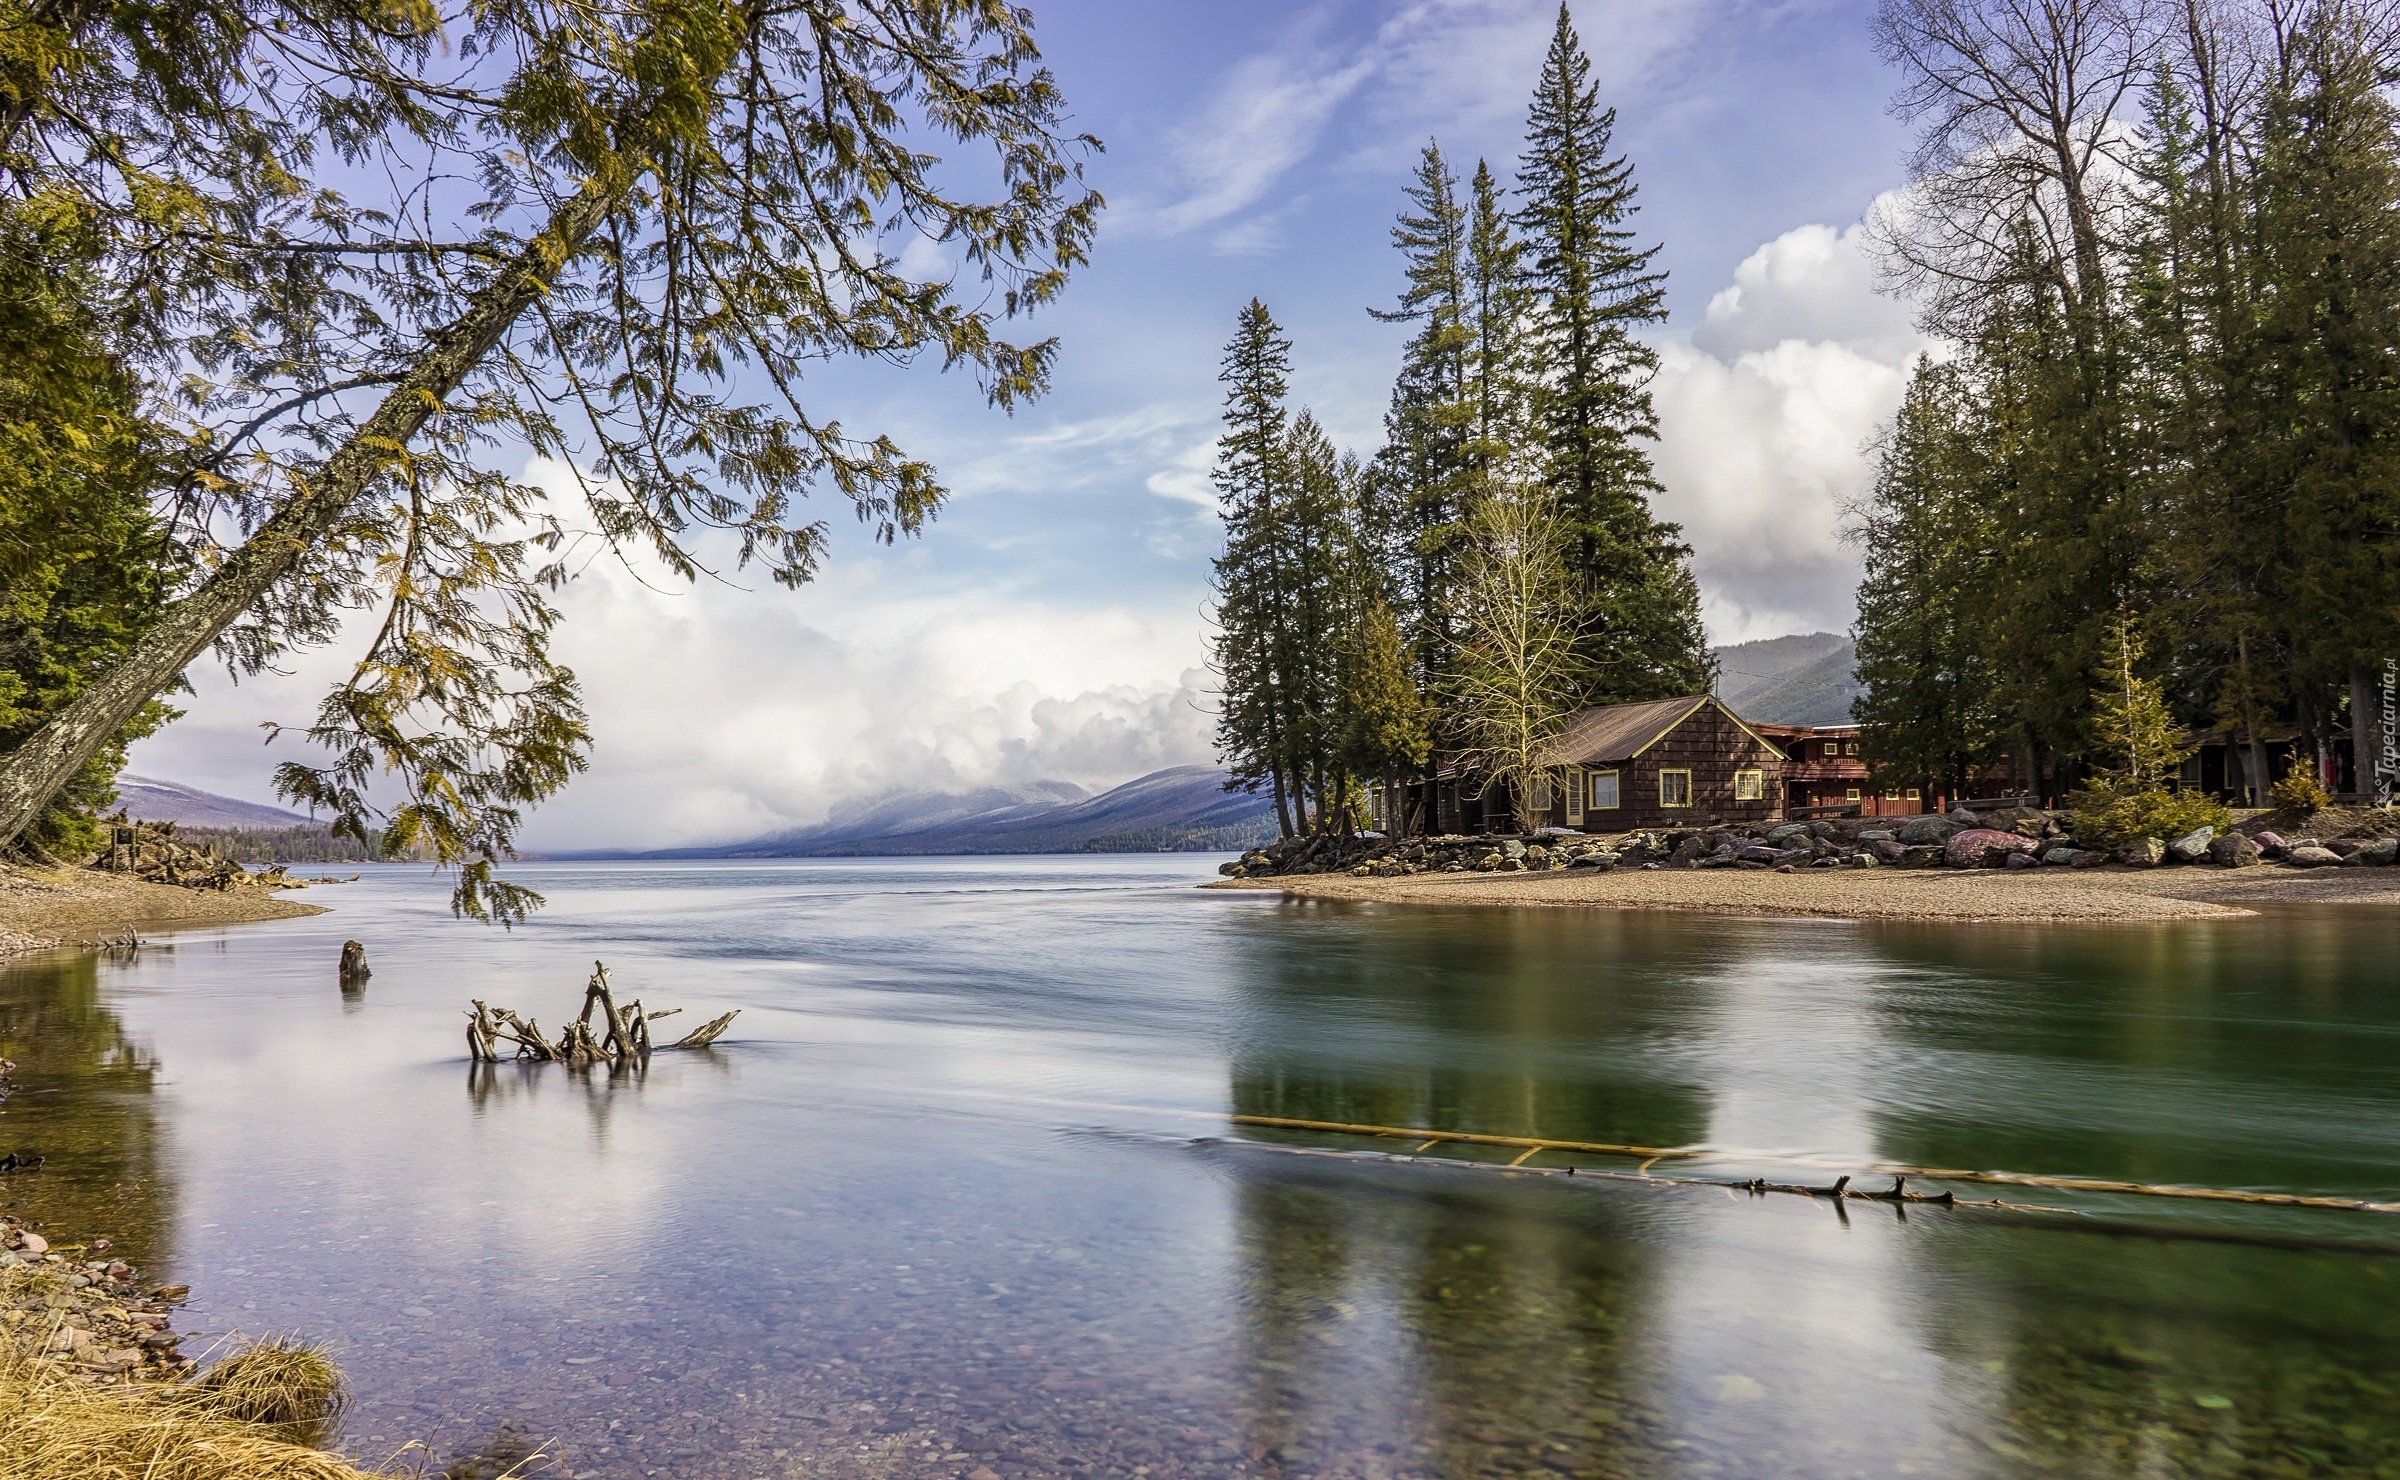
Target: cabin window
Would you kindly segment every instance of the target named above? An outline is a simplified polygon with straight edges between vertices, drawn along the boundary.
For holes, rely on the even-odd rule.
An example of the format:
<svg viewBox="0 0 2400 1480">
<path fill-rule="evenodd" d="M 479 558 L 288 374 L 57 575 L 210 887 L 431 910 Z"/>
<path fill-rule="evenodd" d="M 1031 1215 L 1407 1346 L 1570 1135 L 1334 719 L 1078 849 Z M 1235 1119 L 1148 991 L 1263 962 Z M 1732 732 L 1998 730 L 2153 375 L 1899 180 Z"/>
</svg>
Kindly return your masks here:
<svg viewBox="0 0 2400 1480">
<path fill-rule="evenodd" d="M 1590 810 L 1601 811 L 1614 810 L 1620 808 L 1619 771 L 1593 771 L 1587 775 L 1587 805 Z"/>
<path fill-rule="evenodd" d="M 1541 812 L 1549 810 L 1553 804 L 1552 783 L 1548 772 L 1544 771 L 1535 773 L 1531 787 L 1531 801 L 1532 811 Z"/>
<path fill-rule="evenodd" d="M 1906 791 L 1906 799 L 1912 802 L 1921 801 L 1920 789 L 1915 788 L 1911 788 Z"/>
<path fill-rule="evenodd" d="M 1859 741 L 1849 741 L 1844 747 L 1844 754 L 1855 756 L 1860 754 Z"/>
<path fill-rule="evenodd" d="M 1753 801 L 1762 800 L 1764 795 L 1763 772 L 1755 769 L 1737 770 L 1734 780 L 1734 800 L 1739 801 Z"/>
<path fill-rule="evenodd" d="M 1861 789 L 1853 787 L 1846 790 L 1845 801 L 1854 803 L 1861 801 Z"/>
<path fill-rule="evenodd" d="M 1687 769 L 1672 769 L 1659 772 L 1660 806 L 1669 808 L 1690 806 L 1692 793 L 1691 772 Z"/>
<path fill-rule="evenodd" d="M 1896 802 L 1901 800 L 1901 793 L 1896 789 L 1886 789 L 1882 794 L 1882 800 L 1890 802 Z"/>
<path fill-rule="evenodd" d="M 1566 820 L 1569 825 L 1580 825 L 1584 816 L 1584 792 L 1580 768 L 1568 768 L 1563 774 L 1565 798 Z"/>
</svg>

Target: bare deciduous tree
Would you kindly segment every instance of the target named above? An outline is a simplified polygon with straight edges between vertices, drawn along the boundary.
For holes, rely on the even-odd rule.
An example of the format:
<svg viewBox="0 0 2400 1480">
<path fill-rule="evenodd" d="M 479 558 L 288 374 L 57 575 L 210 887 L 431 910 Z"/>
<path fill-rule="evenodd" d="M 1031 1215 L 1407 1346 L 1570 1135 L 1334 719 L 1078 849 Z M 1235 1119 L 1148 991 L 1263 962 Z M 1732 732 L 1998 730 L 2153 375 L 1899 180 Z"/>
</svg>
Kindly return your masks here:
<svg viewBox="0 0 2400 1480">
<path fill-rule="evenodd" d="M 1898 204 L 1878 210 L 1873 226 L 1895 285 L 1924 304 L 1929 328 L 1952 333 L 1993 290 L 2038 275 L 2072 315 L 2089 322 L 2107 297 L 2113 225 L 2132 178 L 2133 138 L 2125 117 L 2159 56 L 2162 10 L 2157 0 L 1884 0 L 1873 28 L 1878 50 L 1907 77 L 1894 111 L 1922 129 L 1909 163 L 1914 183 Z"/>
<path fill-rule="evenodd" d="M 1509 797 L 1521 830 L 1528 830 L 1532 785 L 1574 702 L 1582 675 L 1576 641 L 1580 628 L 1579 588 L 1568 567 L 1569 532 L 1546 491 L 1535 485 L 1494 480 L 1481 489 L 1468 517 L 1469 546 L 1461 563 L 1460 614 L 1464 631 L 1456 672 L 1456 712 L 1473 760 L 1480 764 L 1484 797 L 1498 790 Z"/>
</svg>

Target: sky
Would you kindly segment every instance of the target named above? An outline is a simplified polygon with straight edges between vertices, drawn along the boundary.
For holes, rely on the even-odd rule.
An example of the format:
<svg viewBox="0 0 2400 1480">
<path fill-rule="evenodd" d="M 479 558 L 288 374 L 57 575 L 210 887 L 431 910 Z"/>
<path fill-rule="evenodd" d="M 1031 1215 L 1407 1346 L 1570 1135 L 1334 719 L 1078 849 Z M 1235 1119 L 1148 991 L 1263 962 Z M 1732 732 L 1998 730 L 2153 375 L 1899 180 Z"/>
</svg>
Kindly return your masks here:
<svg viewBox="0 0 2400 1480">
<path fill-rule="evenodd" d="M 1273 0 L 1032 0 L 1040 42 L 1082 128 L 1106 142 L 1088 173 L 1110 202 L 1090 264 L 1033 327 L 1061 342 L 1053 391 L 1012 417 L 987 409 L 969 379 L 925 368 L 831 368 L 809 393 L 853 428 L 884 430 L 937 465 L 953 497 L 921 539 L 879 548 L 830 505 L 836 546 L 824 576 L 796 594 L 735 573 L 693 587 L 600 560 L 567 587 L 557 650 L 581 677 L 595 737 L 591 770 L 529 817 L 530 849 L 658 846 L 732 840 L 811 823 L 867 797 L 1060 779 L 1099 789 L 1164 766 L 1213 761 L 1206 575 L 1220 536 L 1208 482 L 1219 403 L 1218 359 L 1242 303 L 1261 296 L 1294 340 L 1293 396 L 1361 457 L 1372 455 L 1406 327 L 1371 319 L 1401 288 L 1388 231 L 1419 150 L 1434 137 L 1463 176 L 1482 157 L 1511 174 L 1556 0 Z M 1847 628 L 1858 562 L 1839 535 L 1843 507 L 1868 485 L 1871 439 L 1897 406 L 1918 336 L 1908 306 L 1880 295 L 1858 225 L 1880 193 L 1900 187 L 1907 134 L 1886 108 L 1895 84 L 1868 42 L 1873 0 L 1579 0 L 1572 9 L 1641 192 L 1637 226 L 1671 276 L 1658 379 L 1660 515 L 1684 525 L 1714 642 Z M 294 737 L 263 744 L 262 723 L 302 723 L 356 651 L 339 642 L 237 685 L 203 659 L 181 721 L 135 748 L 127 770 L 263 802 Z"/>
</svg>

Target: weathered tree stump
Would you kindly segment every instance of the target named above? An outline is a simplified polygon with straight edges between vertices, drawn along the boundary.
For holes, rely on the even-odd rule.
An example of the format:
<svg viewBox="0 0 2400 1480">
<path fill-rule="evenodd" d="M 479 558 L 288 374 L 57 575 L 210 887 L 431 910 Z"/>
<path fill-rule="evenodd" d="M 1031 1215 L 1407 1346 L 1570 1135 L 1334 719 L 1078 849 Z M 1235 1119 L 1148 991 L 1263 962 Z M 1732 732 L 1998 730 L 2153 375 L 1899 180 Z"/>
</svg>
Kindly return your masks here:
<svg viewBox="0 0 2400 1480">
<path fill-rule="evenodd" d="M 358 940 L 348 940 L 342 945 L 338 968 L 338 976 L 341 989 L 346 992 L 361 990 L 371 973 L 366 961 L 366 948 Z"/>
<path fill-rule="evenodd" d="M 596 961 L 580 1013 L 560 1034 L 555 1044 L 545 1039 L 535 1022 L 506 1009 L 496 1009 L 474 999 L 466 1033 L 471 1057 L 478 1061 L 499 1061 L 503 1043 L 512 1046 L 514 1059 L 563 1062 L 574 1068 L 604 1061 L 614 1065 L 643 1060 L 654 1050 L 650 1023 L 681 1011 L 678 1007 L 649 1012 L 637 997 L 621 1007 L 615 1003 L 606 965 Z M 669 1046 L 677 1048 L 709 1047 L 738 1014 L 738 1010 L 727 1012 Z M 594 1025 L 595 1009 L 601 1018 L 597 1032 Z"/>
</svg>

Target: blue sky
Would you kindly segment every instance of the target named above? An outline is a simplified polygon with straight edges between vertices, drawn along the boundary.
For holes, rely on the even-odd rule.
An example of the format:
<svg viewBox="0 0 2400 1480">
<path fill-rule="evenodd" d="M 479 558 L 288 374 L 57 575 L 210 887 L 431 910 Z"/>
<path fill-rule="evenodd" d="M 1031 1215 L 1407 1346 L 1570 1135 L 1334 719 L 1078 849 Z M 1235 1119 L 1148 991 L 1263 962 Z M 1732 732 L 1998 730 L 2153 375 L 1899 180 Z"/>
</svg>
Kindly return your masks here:
<svg viewBox="0 0 2400 1480">
<path fill-rule="evenodd" d="M 1095 787 L 1210 755 L 1204 581 L 1219 532 L 1206 500 L 1219 351 L 1242 301 L 1265 297 L 1295 341 L 1295 394 L 1362 456 L 1372 453 L 1404 329 L 1369 319 L 1399 288 L 1387 230 L 1419 148 L 1436 136 L 1463 175 L 1481 154 L 1506 176 L 1556 6 L 1491 0 L 1300 5 L 1033 0 L 1040 37 L 1082 126 L 1108 143 L 1089 171 L 1111 203 L 1091 265 L 1036 326 L 1062 341 L 1054 393 L 1011 419 L 985 409 L 970 383 L 925 371 L 835 370 L 815 390 L 854 427 L 887 430 L 941 467 L 955 498 L 924 539 L 889 551 L 846 537 L 824 581 L 796 595 L 746 580 L 662 594 L 628 572 L 595 565 L 569 591 L 561 649 L 584 678 L 598 741 L 591 773 L 532 819 L 532 846 L 659 844 L 735 837 L 810 821 L 860 795 L 1064 778 Z M 1879 193 L 1899 186 L 1906 133 L 1885 111 L 1892 84 L 1867 41 L 1872 0 L 1582 0 L 1574 13 L 1641 188 L 1640 230 L 1663 247 L 1673 317 L 1660 333 L 1663 514 L 1687 524 L 1713 636 L 1728 641 L 1846 625 L 1856 563 L 1834 534 L 1841 503 L 1864 487 L 1864 442 L 1896 405 L 1906 360 L 1920 345 L 1905 307 L 1878 296 L 1854 227 Z M 267 800 L 259 720 L 302 721 L 344 656 L 338 647 L 238 689 L 201 670 L 188 718 L 137 750 L 130 770 Z"/>
</svg>

